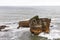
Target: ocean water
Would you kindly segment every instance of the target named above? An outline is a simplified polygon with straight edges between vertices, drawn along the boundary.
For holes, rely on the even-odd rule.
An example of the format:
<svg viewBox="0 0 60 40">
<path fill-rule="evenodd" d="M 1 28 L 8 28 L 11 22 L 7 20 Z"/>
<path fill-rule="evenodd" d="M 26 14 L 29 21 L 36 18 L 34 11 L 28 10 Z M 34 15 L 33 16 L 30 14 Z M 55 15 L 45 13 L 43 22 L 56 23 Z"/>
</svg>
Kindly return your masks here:
<svg viewBox="0 0 60 40">
<path fill-rule="evenodd" d="M 30 6 L 26 7 L 28 6 L 23 7 L 11 6 L 0 6 L 0 25 L 5 25 L 10 26 L 4 29 L 2 29 L 2 31 L 0 33 L 0 40 L 60 40 L 60 26 L 59 28 L 60 24 L 60 6 L 32 6 L 28 7 Z M 32 36 L 30 32 L 29 28 L 23 28 L 17 29 L 18 25 L 18 22 L 24 20 L 28 20 L 34 16 L 37 15 L 41 18 L 46 18 L 44 17 L 51 18 L 52 19 L 51 24 L 52 25 L 54 26 L 52 27 L 50 27 L 50 32 L 51 33 L 47 34 L 42 33 L 37 36 Z M 10 30 L 6 32 L 4 30 Z"/>
</svg>

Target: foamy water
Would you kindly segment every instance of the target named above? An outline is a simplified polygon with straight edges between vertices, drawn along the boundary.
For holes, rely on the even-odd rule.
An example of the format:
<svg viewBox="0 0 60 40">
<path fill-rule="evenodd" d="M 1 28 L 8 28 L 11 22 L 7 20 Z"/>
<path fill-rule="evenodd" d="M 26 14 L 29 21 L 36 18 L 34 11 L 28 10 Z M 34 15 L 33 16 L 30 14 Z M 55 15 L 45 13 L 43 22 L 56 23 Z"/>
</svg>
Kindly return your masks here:
<svg viewBox="0 0 60 40">
<path fill-rule="evenodd" d="M 12 40 L 16 40 L 14 39 L 19 40 L 19 39 L 22 40 L 24 39 L 23 38 L 25 39 L 26 40 L 28 39 L 26 39 L 28 36 L 29 38 L 29 34 L 30 36 L 31 35 L 30 30 L 30 28 L 23 28 L 17 29 L 18 25 L 18 23 L 13 24 L 13 21 L 12 23 L 11 22 L 6 22 L 9 23 L 11 23 L 11 24 L 7 24 L 5 25 L 10 26 L 4 29 L 2 29 L 2 31 L 0 33 L 0 40 L 9 40 L 7 39 Z M 58 25 L 53 24 L 52 23 L 53 27 L 50 27 L 50 33 L 48 34 L 41 33 L 37 36 L 43 37 L 47 37 L 45 38 L 51 39 L 51 40 L 60 38 L 60 30 L 56 29 L 58 26 Z M 6 30 L 10 30 L 6 32 L 3 31 Z M 30 40 L 32 39 L 28 38 L 29 40 Z M 26 38 L 25 38 L 23 36 L 25 36 Z M 18 37 L 23 37 L 21 38 Z M 27 20 L 28 20 L 28 19 L 27 18 Z M 2 23 L 3 23 L 3 22 L 2 21 Z M 26 33 L 25 34 L 25 32 L 26 32 Z M 28 34 L 28 35 L 27 35 L 27 34 Z"/>
</svg>

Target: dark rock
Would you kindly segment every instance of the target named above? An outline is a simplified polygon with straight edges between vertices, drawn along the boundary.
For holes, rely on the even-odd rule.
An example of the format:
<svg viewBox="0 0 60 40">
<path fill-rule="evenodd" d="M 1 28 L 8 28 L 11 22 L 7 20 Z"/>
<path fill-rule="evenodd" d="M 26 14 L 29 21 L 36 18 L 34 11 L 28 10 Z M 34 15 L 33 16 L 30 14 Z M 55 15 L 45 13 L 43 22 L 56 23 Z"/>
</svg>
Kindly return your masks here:
<svg viewBox="0 0 60 40">
<path fill-rule="evenodd" d="M 3 25 L 0 26 L 0 32 L 1 30 L 2 29 L 4 29 L 9 26 Z"/>
<path fill-rule="evenodd" d="M 33 34 L 37 35 L 41 33 L 41 32 L 48 33 L 50 32 L 50 28 L 48 27 L 50 27 L 51 19 L 47 18 L 39 18 L 37 15 L 33 17 L 29 20 L 25 21 L 20 21 L 18 24 L 20 25 L 16 28 L 19 29 L 21 27 L 30 27 L 30 32 Z"/>
</svg>

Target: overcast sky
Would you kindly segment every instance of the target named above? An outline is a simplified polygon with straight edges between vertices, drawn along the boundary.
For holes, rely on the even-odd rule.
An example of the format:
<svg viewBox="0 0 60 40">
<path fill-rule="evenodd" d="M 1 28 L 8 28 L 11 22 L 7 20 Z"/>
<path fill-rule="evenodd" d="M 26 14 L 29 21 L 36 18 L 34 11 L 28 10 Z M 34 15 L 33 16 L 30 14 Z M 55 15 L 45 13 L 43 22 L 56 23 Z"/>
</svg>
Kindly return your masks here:
<svg viewBox="0 0 60 40">
<path fill-rule="evenodd" d="M 0 6 L 47 6 L 45 5 L 50 6 L 50 5 L 53 6 L 60 5 L 60 1 L 58 0 L 0 0 Z"/>
</svg>

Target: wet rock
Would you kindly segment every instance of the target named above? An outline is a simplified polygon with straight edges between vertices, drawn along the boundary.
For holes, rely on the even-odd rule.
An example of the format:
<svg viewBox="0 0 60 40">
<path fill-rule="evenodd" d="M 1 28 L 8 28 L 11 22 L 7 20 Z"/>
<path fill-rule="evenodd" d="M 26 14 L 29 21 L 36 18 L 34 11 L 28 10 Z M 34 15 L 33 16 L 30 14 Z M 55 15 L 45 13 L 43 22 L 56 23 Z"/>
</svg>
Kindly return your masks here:
<svg viewBox="0 0 60 40">
<path fill-rule="evenodd" d="M 3 28 L 4 29 L 9 26 L 3 25 L 0 26 L 0 32 Z"/>
<path fill-rule="evenodd" d="M 50 28 L 48 27 L 50 27 L 51 19 L 47 18 L 39 18 L 37 14 L 36 16 L 32 17 L 30 20 L 26 21 L 21 21 L 19 22 L 19 26 L 16 28 L 19 29 L 21 27 L 30 27 L 30 32 L 33 34 L 37 35 L 41 33 L 41 32 L 48 33 L 50 32 Z"/>
<path fill-rule="evenodd" d="M 42 32 L 47 33 L 51 32 L 50 31 L 50 29 L 49 26 L 50 28 L 51 19 L 45 18 L 40 18 L 41 21 L 42 19 Z"/>
<path fill-rule="evenodd" d="M 25 21 L 19 21 L 18 25 L 20 25 L 16 28 L 19 29 L 21 27 L 29 27 L 29 20 Z M 32 17 L 38 19 L 37 17 L 39 16 L 34 17 L 36 16 Z"/>
<path fill-rule="evenodd" d="M 50 26 L 50 27 L 54 27 L 52 26 L 54 25 Z"/>
<path fill-rule="evenodd" d="M 35 35 L 37 35 L 41 33 L 42 31 L 42 20 L 40 20 L 38 16 L 35 16 L 29 20 L 29 24 L 31 33 Z"/>
<path fill-rule="evenodd" d="M 29 27 L 29 21 L 20 21 L 18 24 L 20 25 L 16 28 L 19 29 L 21 27 Z"/>
<path fill-rule="evenodd" d="M 29 20 L 29 24 L 31 33 L 37 35 L 41 33 L 41 32 L 48 33 L 50 32 L 50 28 L 48 27 L 50 27 L 51 19 L 45 18 L 40 18 L 37 16 L 35 16 Z"/>
</svg>

